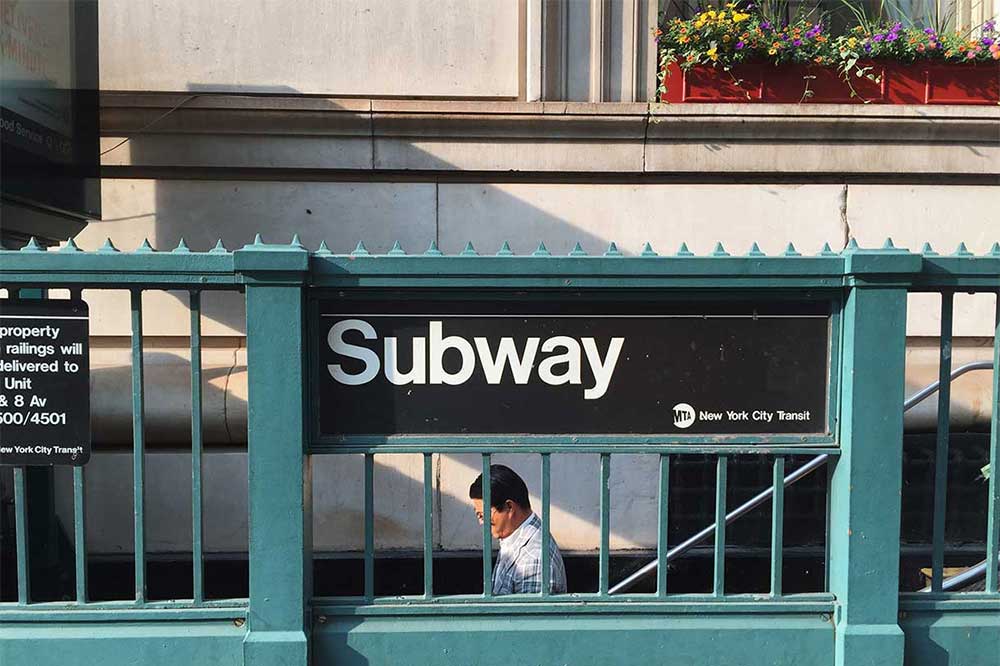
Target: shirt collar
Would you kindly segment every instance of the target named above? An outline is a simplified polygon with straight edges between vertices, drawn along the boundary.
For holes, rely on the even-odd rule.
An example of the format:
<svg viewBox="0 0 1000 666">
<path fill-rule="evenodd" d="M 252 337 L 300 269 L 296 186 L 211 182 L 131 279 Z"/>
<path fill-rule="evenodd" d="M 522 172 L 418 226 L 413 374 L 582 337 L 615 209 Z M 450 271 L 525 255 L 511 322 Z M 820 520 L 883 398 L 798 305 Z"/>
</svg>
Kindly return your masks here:
<svg viewBox="0 0 1000 666">
<path fill-rule="evenodd" d="M 508 537 L 499 539 L 502 548 L 506 549 L 514 547 L 518 547 L 529 539 L 538 528 L 540 524 L 540 520 L 533 511 Z"/>
</svg>

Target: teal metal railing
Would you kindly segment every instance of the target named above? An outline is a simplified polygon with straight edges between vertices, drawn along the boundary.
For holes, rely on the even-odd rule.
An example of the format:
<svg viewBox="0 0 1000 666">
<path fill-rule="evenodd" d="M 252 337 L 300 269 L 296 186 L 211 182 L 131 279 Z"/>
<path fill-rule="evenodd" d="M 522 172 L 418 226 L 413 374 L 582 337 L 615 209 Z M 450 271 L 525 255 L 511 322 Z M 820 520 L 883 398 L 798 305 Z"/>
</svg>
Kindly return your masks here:
<svg viewBox="0 0 1000 666">
<path fill-rule="evenodd" d="M 81 299 L 83 291 L 129 290 L 132 436 L 132 482 L 134 577 L 134 592 L 132 600 L 92 600 L 88 593 L 87 513 L 85 505 L 87 478 L 85 467 L 72 468 L 72 537 L 74 576 L 74 599 L 67 601 L 38 601 L 32 596 L 28 519 L 27 468 L 13 468 L 15 522 L 17 599 L 15 603 L 0 603 L 0 623 L 9 618 L 43 617 L 71 611 L 106 612 L 115 617 L 118 612 L 178 610 L 177 618 L 229 617 L 247 605 L 247 599 L 206 599 L 204 577 L 203 477 L 201 297 L 203 290 L 240 290 L 234 271 L 232 254 L 220 246 L 208 253 L 192 253 L 183 242 L 172 252 L 156 253 L 146 242 L 133 253 L 120 253 L 109 241 L 96 252 L 83 252 L 71 240 L 60 252 L 47 252 L 33 242 L 17 253 L 4 252 L 0 280 L 11 298 L 22 296 L 37 298 L 49 290 L 68 289 L 71 297 Z M 146 392 L 144 370 L 143 295 L 149 291 L 178 290 L 188 293 L 190 317 L 191 387 L 191 424 L 192 598 L 150 600 L 148 594 L 147 499 Z"/>
<path fill-rule="evenodd" d="M 239 250 L 153 252 L 146 244 L 133 253 L 120 253 L 109 243 L 95 252 L 81 252 L 72 242 L 60 252 L 46 252 L 33 243 L 20 252 L 0 252 L 0 286 L 10 293 L 25 289 L 125 288 L 131 290 L 135 598 L 126 602 L 88 602 L 86 550 L 75 548 L 76 601 L 33 603 L 30 590 L 25 469 L 13 470 L 18 601 L 0 604 L 0 633 L 9 638 L 6 655 L 40 664 L 26 628 L 56 621 L 93 621 L 92 638 L 121 639 L 121 622 L 214 623 L 212 647 L 248 663 L 307 663 L 310 644 L 320 659 L 361 653 L 376 664 L 390 646 L 416 663 L 432 660 L 451 621 L 465 633 L 447 635 L 455 655 L 487 635 L 472 617 L 504 614 L 510 626 L 541 613 L 551 630 L 572 629 L 574 617 L 612 621 L 622 640 L 651 648 L 664 640 L 691 641 L 693 653 L 785 654 L 782 636 L 793 637 L 800 663 L 901 663 L 907 626 L 898 613 L 949 613 L 960 621 L 972 606 L 944 590 L 944 520 L 946 511 L 948 402 L 954 291 L 997 292 L 1000 287 L 1000 247 L 975 258 L 962 249 L 951 258 L 896 248 L 829 250 L 807 258 L 791 247 L 780 256 L 765 256 L 754 246 L 746 256 L 731 256 L 720 244 L 710 256 L 693 256 L 684 245 L 675 256 L 658 256 L 648 245 L 639 257 L 626 257 L 613 245 L 602 256 L 585 256 L 578 247 L 567 257 L 554 257 L 542 246 L 530 256 L 515 257 L 506 244 L 496 256 L 479 256 L 470 244 L 460 255 L 444 256 L 434 244 L 425 254 L 406 256 L 398 246 L 385 255 L 373 255 L 361 244 L 349 255 L 334 255 L 324 245 L 310 253 L 295 238 L 290 245 L 264 244 L 260 239 Z M 317 436 L 308 424 L 308 301 L 319 292 L 411 295 L 520 293 L 550 295 L 570 290 L 621 297 L 631 293 L 820 300 L 837 304 L 831 348 L 830 432 L 811 436 L 682 437 L 610 436 Z M 548 578 L 552 454 L 598 454 L 599 540 L 597 593 L 540 595 L 491 596 L 492 542 L 487 524 L 482 532 L 482 594 L 434 596 L 433 455 L 476 453 L 486 473 L 496 453 L 531 453 L 540 455 L 544 574 Z M 142 293 L 161 288 L 191 293 L 193 599 L 157 602 L 147 599 Z M 200 296 L 207 289 L 237 290 L 246 293 L 249 386 L 250 590 L 248 600 L 208 600 L 204 596 L 202 439 L 201 435 Z M 942 292 L 941 375 L 933 518 L 933 593 L 916 600 L 898 593 L 902 418 L 885 418 L 902 403 L 907 293 Z M 311 593 L 308 530 L 312 456 L 363 455 L 364 581 L 361 597 L 314 598 Z M 423 594 L 400 597 L 376 596 L 375 454 L 418 453 L 423 461 Z M 615 594 L 610 575 L 611 497 L 609 483 L 616 454 L 648 453 L 658 461 L 656 589 L 652 594 Z M 789 456 L 830 456 L 828 588 L 813 595 L 788 595 L 782 580 L 786 466 Z M 670 468 L 682 456 L 708 454 L 715 462 L 713 575 L 710 595 L 674 595 L 668 589 Z M 727 491 L 732 457 L 744 454 L 773 457 L 770 580 L 767 595 L 726 595 Z M 1000 481 L 992 474 L 987 498 L 986 591 L 974 598 L 975 613 L 1000 610 L 996 571 L 1000 524 Z M 73 471 L 74 541 L 86 543 L 84 470 Z M 713 618 L 746 616 L 768 641 L 748 635 L 728 648 L 717 637 L 736 626 Z M 175 648 L 169 660 L 202 658 L 208 639 L 160 639 Z M 441 620 L 419 636 L 379 622 L 379 618 Z M 565 654 L 600 655 L 606 637 L 564 643 Z M 998 378 L 994 372 L 990 461 L 998 463 Z M 657 629 L 649 635 L 620 620 L 643 614 Z M 134 645 L 108 656 L 108 663 L 127 663 L 141 652 Z M 670 619 L 681 614 L 699 618 L 682 632 Z M 353 632 L 357 622 L 371 622 L 367 632 Z"/>
</svg>

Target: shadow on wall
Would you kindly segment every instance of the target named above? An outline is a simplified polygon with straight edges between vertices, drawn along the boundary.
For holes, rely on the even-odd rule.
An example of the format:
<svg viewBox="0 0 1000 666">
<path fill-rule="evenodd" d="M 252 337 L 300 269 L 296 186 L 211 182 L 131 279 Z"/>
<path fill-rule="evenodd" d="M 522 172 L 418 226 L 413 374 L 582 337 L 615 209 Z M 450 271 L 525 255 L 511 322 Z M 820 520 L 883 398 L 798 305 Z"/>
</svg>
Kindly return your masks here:
<svg viewBox="0 0 1000 666">
<path fill-rule="evenodd" d="M 532 252 L 542 240 L 553 254 L 566 254 L 577 241 L 591 254 L 603 253 L 611 239 L 604 235 L 625 230 L 631 240 L 643 232 L 647 218 L 608 209 L 606 220 L 592 210 L 585 213 L 600 232 L 589 231 L 546 208 L 513 195 L 511 188 L 496 184 L 443 182 L 432 177 L 424 181 L 347 182 L 335 175 L 325 178 L 320 168 L 356 163 L 353 168 L 366 169 L 375 161 L 369 132 L 333 148 L 312 136 L 261 137 L 233 128 L 233 133 L 216 133 L 197 141 L 176 141 L 171 135 L 152 132 L 134 137 L 128 145 L 136 164 L 187 166 L 237 163 L 239 179 L 162 179 L 154 181 L 128 181 L 132 202 L 147 201 L 151 211 L 126 210 L 118 221 L 149 220 L 150 241 L 163 251 L 183 240 L 194 250 L 208 250 L 220 237 L 230 250 L 243 246 L 261 232 L 266 242 L 288 243 L 295 232 L 310 250 L 325 240 L 334 253 L 349 253 L 361 239 L 372 253 L 385 253 L 398 239 L 409 252 L 421 253 L 434 241 L 447 253 L 457 253 L 470 239 L 482 254 L 493 254 L 506 239 L 519 255 Z M 562 472 L 553 464 L 553 531 L 566 548 L 595 548 L 598 529 L 598 477 L 596 457 L 575 456 Z M 418 546 L 423 482 L 421 460 L 391 464 L 379 457 L 376 474 L 377 502 L 376 537 L 385 548 Z M 477 548 L 480 533 L 468 507 L 467 488 L 478 471 L 478 459 L 436 455 L 435 526 L 438 546 Z M 358 503 L 362 496 L 360 458 L 352 457 L 358 469 L 323 482 L 320 469 L 316 475 L 317 548 L 360 547 L 364 528 Z M 637 455 L 634 463 L 614 458 L 613 477 L 621 473 L 621 502 L 629 509 L 613 515 L 613 547 L 626 548 L 655 544 L 655 465 Z M 222 307 L 210 313 L 214 323 L 231 333 L 244 333 L 243 309 Z M 421 150 L 415 140 L 405 151 L 421 155 L 422 170 L 455 173 L 455 166 Z M 246 413 L 245 400 L 209 390 L 205 400 L 222 404 L 226 413 Z M 180 438 L 184 429 L 176 414 L 185 413 L 181 402 L 164 411 L 163 432 Z M 291 172 L 294 180 L 276 180 L 268 167 L 297 165 L 309 171 Z M 703 220 L 679 218 L 660 226 L 681 227 L 694 234 Z M 537 459 L 515 466 L 527 470 L 528 485 L 537 492 Z M 295 90 L 279 86 L 253 91 L 262 94 L 298 94 Z M 186 317 L 187 302 L 179 298 L 176 311 L 165 316 Z M 339 456 L 316 457 L 316 466 L 332 465 Z M 190 84 L 192 94 L 214 90 L 213 86 Z M 219 437 L 238 446 L 244 439 L 220 432 Z M 114 385 L 128 388 L 119 368 Z M 581 195 L 604 186 L 587 185 L 576 194 Z M 639 248 L 623 243 L 621 250 L 628 255 Z M 100 222 L 90 231 L 100 236 Z M 147 325 L 147 334 L 155 334 L 155 326 Z M 128 406 L 127 391 L 119 402 Z M 662 227 L 652 235 L 663 238 Z"/>
</svg>

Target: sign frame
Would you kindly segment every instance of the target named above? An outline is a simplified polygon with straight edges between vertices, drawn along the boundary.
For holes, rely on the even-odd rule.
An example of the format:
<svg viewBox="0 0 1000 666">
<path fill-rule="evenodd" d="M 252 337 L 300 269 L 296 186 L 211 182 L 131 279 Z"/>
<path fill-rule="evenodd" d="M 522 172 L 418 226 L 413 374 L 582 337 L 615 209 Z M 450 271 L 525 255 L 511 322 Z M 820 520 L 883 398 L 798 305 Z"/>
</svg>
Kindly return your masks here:
<svg viewBox="0 0 1000 666">
<path fill-rule="evenodd" d="M 306 408 L 307 449 L 316 453 L 326 448 L 367 450 L 381 446 L 403 451 L 407 445 L 422 446 L 432 443 L 458 447 L 492 445 L 515 448 L 519 444 L 563 446 L 569 444 L 578 446 L 582 451 L 589 447 L 660 445 L 681 445 L 686 446 L 728 444 L 756 449 L 766 446 L 797 447 L 837 446 L 838 440 L 840 377 L 838 371 L 842 340 L 843 291 L 839 289 L 812 289 L 808 291 L 742 290 L 738 291 L 639 289 L 557 289 L 451 288 L 432 289 L 383 287 L 342 289 L 315 287 L 308 290 L 306 301 Z M 515 433 L 503 434 L 323 434 L 320 425 L 320 385 L 322 365 L 320 361 L 320 302 L 330 300 L 370 302 L 384 301 L 390 309 L 393 302 L 409 300 L 430 300 L 445 301 L 469 299 L 487 301 L 576 301 L 588 303 L 634 301 L 674 303 L 686 301 L 710 302 L 785 303 L 793 302 L 826 303 L 830 308 L 826 387 L 826 433 L 786 434 L 775 433 L 699 434 L 665 433 L 649 434 L 618 433 L 534 434 Z"/>
<path fill-rule="evenodd" d="M 60 323 L 59 329 L 65 328 L 70 320 L 83 322 L 82 327 L 85 333 L 80 341 L 68 343 L 80 349 L 69 351 L 58 351 L 66 346 L 66 341 L 57 339 L 59 332 L 53 332 L 50 346 L 25 341 L 20 344 L 37 347 L 51 347 L 46 356 L 35 359 L 12 359 L 24 363 L 53 363 L 78 366 L 71 373 L 79 373 L 72 381 L 85 385 L 85 401 L 65 394 L 69 374 L 64 371 L 57 371 L 50 377 L 33 372 L 30 378 L 14 377 L 28 382 L 28 386 L 7 388 L 6 384 L 2 388 L 3 403 L 0 410 L 5 415 L 23 414 L 26 419 L 36 419 L 31 422 L 0 424 L 0 428 L 28 428 L 29 432 L 56 426 L 56 433 L 67 430 L 80 437 L 80 442 L 35 442 L 35 448 L 56 447 L 60 444 L 79 443 L 80 453 L 69 454 L 58 451 L 39 453 L 4 453 L 0 459 L 0 467 L 83 467 L 90 461 L 93 451 L 93 428 L 91 408 L 90 325 L 89 304 L 81 298 L 65 299 L 36 299 L 9 298 L 0 300 L 0 315 L 12 307 L 22 307 L 31 310 L 38 310 L 39 314 L 27 314 L 7 315 L 0 320 L 6 326 L 14 324 L 7 319 L 44 321 L 46 329 L 52 328 L 51 322 Z M 7 391 L 30 392 L 30 403 L 19 405 L 7 405 Z M 64 356 L 79 357 L 79 363 L 68 362 Z M 62 418 L 62 423 L 46 421 L 46 417 Z M 53 389 L 57 391 L 55 402 L 50 405 Z M 0 369 L 0 375 L 6 379 L 10 373 Z M 61 411 L 45 411 L 41 408 L 57 409 L 61 405 Z M 31 329 L 41 329 L 37 324 L 31 324 Z M 1 437 L 0 444 L 10 444 Z M 41 386 L 35 386 L 35 380 L 40 380 Z M 61 386 L 49 386 L 53 381 Z M 82 419 L 86 425 L 79 424 Z"/>
</svg>

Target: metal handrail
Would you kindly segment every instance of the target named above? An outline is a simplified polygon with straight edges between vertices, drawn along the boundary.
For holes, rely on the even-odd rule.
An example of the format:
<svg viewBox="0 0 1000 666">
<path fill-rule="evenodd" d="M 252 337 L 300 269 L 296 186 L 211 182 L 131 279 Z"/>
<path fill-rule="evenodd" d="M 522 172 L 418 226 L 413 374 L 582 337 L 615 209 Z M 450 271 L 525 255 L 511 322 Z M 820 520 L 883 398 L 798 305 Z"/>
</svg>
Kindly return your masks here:
<svg viewBox="0 0 1000 666">
<path fill-rule="evenodd" d="M 665 558 L 666 564 L 682 555 L 714 533 L 716 524 L 714 522 L 669 551 Z M 725 520 L 726 526 L 773 497 L 773 486 L 756 495 L 726 515 Z M 782 486 L 787 487 L 808 475 L 826 463 L 830 454 L 823 454 L 815 457 L 785 477 Z M 637 582 L 658 568 L 658 560 L 653 560 L 609 589 L 608 593 L 613 594 L 628 590 Z M 985 574 L 986 565 L 985 561 L 957 575 L 944 580 L 943 589 L 948 590 L 971 580 L 977 580 L 979 575 Z M 903 405 L 903 413 L 908 411 L 940 389 L 940 379 L 925 387 L 906 400 Z M 991 361 L 976 361 L 961 366 L 952 371 L 949 382 L 971 371 L 994 368 Z M 954 582 L 958 577 L 963 577 L 962 581 Z M 978 574 L 969 573 L 978 568 Z"/>
</svg>

